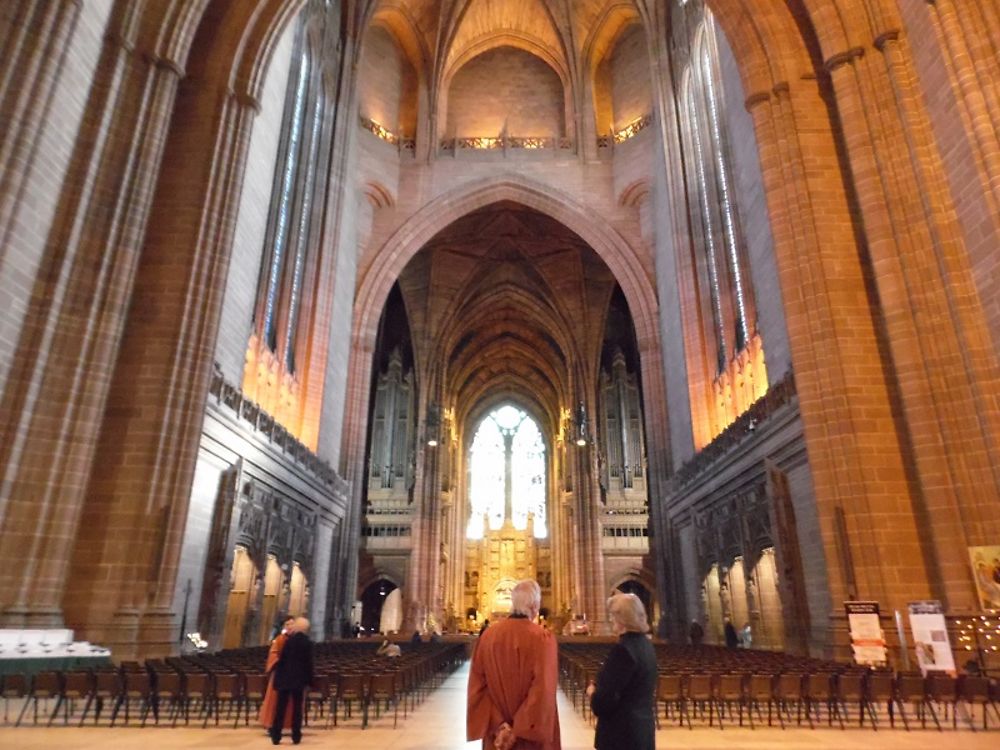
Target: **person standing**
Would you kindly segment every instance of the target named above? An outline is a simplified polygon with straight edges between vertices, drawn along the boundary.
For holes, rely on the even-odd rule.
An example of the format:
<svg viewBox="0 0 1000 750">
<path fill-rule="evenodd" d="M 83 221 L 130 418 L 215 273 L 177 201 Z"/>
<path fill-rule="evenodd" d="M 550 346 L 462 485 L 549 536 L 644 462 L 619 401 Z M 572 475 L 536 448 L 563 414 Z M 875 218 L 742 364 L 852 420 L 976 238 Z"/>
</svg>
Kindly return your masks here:
<svg viewBox="0 0 1000 750">
<path fill-rule="evenodd" d="M 740 634 L 741 648 L 748 649 L 752 648 L 752 628 L 750 623 L 747 621 L 741 630 Z"/>
<path fill-rule="evenodd" d="M 535 580 L 524 580 L 515 585 L 511 593 L 512 613 L 509 618 L 493 624 L 482 633 L 474 650 L 468 686 L 467 737 L 469 741 L 483 739 L 483 750 L 561 750 L 556 694 L 558 669 L 557 644 L 553 635 L 536 623 L 541 603 L 541 589 Z"/>
<path fill-rule="evenodd" d="M 268 654 L 265 667 L 265 672 L 267 676 L 267 683 L 258 718 L 260 723 L 269 730 L 275 722 L 277 699 L 277 693 L 273 686 L 274 676 L 274 669 L 296 618 L 290 617 L 284 620 L 278 633 L 272 641 Z M 290 729 L 292 725 L 291 720 L 291 712 L 286 710 L 283 725 L 285 729 Z"/>
<path fill-rule="evenodd" d="M 292 708 L 291 736 L 294 745 L 301 742 L 302 715 L 304 692 L 311 683 L 313 676 L 313 645 L 307 634 L 310 626 L 309 620 L 300 616 L 293 623 L 292 630 L 282 650 L 274 672 L 273 684 L 278 695 L 275 717 L 282 717 L 290 701 Z M 270 730 L 272 744 L 280 744 L 282 733 L 282 723 L 276 720 Z"/>
<path fill-rule="evenodd" d="M 689 637 L 691 645 L 697 647 L 702 645 L 704 634 L 704 630 L 701 625 L 697 620 L 692 620 L 689 629 Z"/>
<path fill-rule="evenodd" d="M 657 668 L 655 650 L 648 636 L 649 627 L 645 610 L 641 601 L 635 594 L 617 593 L 608 600 L 608 607 L 613 629 L 619 640 L 609 653 L 594 683 L 588 685 L 587 692 L 593 713 L 597 718 L 594 747 L 598 750 L 653 750 L 655 746 L 655 713 L 654 696 L 657 679 Z"/>
<path fill-rule="evenodd" d="M 735 628 L 730 619 L 726 617 L 724 627 L 724 635 L 726 647 L 730 649 L 734 649 L 738 648 L 739 642 L 739 637 Z"/>
</svg>

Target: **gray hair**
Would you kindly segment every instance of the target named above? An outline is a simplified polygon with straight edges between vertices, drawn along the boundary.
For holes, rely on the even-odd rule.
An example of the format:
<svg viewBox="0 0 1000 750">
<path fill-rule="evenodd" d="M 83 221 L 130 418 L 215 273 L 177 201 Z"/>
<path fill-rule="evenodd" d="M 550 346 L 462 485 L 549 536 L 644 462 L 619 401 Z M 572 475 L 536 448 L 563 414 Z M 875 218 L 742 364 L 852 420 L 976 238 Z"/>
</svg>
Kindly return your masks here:
<svg viewBox="0 0 1000 750">
<path fill-rule="evenodd" d="M 294 632 L 300 632 L 305 633 L 309 631 L 310 627 L 310 623 L 308 619 L 304 617 L 297 617 L 294 622 L 293 627 Z"/>
<path fill-rule="evenodd" d="M 541 604 L 541 589 L 539 585 L 535 580 L 530 579 L 526 579 L 517 583 L 511 592 L 512 614 L 519 614 L 531 616 L 535 616 L 540 608 Z"/>
<path fill-rule="evenodd" d="M 648 624 L 646 611 L 642 602 L 636 594 L 619 592 L 613 595 L 607 602 L 608 609 L 612 619 L 627 631 L 643 633 L 647 633 L 650 629 Z"/>
</svg>

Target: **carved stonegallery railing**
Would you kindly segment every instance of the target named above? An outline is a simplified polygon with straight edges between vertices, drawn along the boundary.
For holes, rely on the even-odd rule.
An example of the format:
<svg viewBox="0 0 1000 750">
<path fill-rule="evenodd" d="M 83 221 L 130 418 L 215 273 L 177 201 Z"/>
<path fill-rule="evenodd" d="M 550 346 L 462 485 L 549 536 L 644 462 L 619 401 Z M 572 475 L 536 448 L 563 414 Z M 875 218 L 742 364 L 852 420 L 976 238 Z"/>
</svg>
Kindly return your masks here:
<svg viewBox="0 0 1000 750">
<path fill-rule="evenodd" d="M 213 374 L 210 386 L 210 396 L 215 398 L 218 406 L 227 410 L 238 420 L 244 422 L 252 429 L 267 440 L 287 457 L 319 479 L 337 494 L 346 496 L 347 484 L 328 463 L 324 461 L 297 439 L 255 402 L 245 396 L 239 388 L 225 381 L 220 371 L 216 370 Z"/>
<path fill-rule="evenodd" d="M 796 395 L 796 388 L 793 374 L 790 370 L 782 380 L 772 385 L 768 391 L 698 453 L 675 472 L 669 481 L 673 488 L 678 488 L 687 484 L 710 468 L 720 459 L 755 432 L 768 419 L 781 408 L 789 404 Z"/>
<path fill-rule="evenodd" d="M 444 152 L 455 152 L 471 150 L 476 151 L 508 151 L 512 150 L 523 151 L 571 151 L 574 146 L 573 139 L 565 137 L 549 137 L 535 136 L 527 137 L 505 136 L 478 136 L 474 137 L 459 137 L 442 139 L 439 144 L 440 150 Z"/>
<path fill-rule="evenodd" d="M 632 138 L 648 127 L 653 123 L 653 114 L 648 114 L 633 121 L 619 130 L 615 132 L 597 137 L 597 143 L 598 149 L 612 149 L 614 145 L 622 143 Z"/>
<path fill-rule="evenodd" d="M 360 116 L 359 120 L 361 127 L 387 143 L 397 146 L 400 151 L 415 151 L 415 138 L 407 136 L 398 135 L 390 131 L 383 126 L 372 119 Z"/>
</svg>

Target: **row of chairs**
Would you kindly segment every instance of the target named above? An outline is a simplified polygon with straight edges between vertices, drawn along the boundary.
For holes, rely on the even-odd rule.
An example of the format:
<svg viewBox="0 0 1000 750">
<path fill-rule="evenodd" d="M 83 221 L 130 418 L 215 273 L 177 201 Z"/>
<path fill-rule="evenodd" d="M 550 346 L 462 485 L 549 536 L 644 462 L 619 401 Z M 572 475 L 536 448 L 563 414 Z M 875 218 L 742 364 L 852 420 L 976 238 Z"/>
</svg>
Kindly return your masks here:
<svg viewBox="0 0 1000 750">
<path fill-rule="evenodd" d="M 90 716 L 95 726 L 99 723 L 106 707 L 110 707 L 109 726 L 114 727 L 123 714 L 125 725 L 131 724 L 133 712 L 142 726 L 146 726 L 150 714 L 159 725 L 162 710 L 167 709 L 165 720 L 175 726 L 181 717 L 189 725 L 192 713 L 206 725 L 213 716 L 218 726 L 223 706 L 229 719 L 235 714 L 237 724 L 242 713 L 248 723 L 251 704 L 260 705 L 267 679 L 263 674 L 250 675 L 241 673 L 191 673 L 106 670 L 107 671 L 41 672 L 30 678 L 18 674 L 4 676 L 2 684 L 5 725 L 10 721 L 9 708 L 12 701 L 23 700 L 14 726 L 21 726 L 29 708 L 33 708 L 34 723 L 39 724 L 39 705 L 44 702 L 50 727 L 61 715 L 64 725 L 69 724 L 71 717 L 82 727 Z"/>
<path fill-rule="evenodd" d="M 788 724 L 815 726 L 819 722 L 844 727 L 856 717 L 861 727 L 868 719 L 873 729 L 878 729 L 881 707 L 886 707 L 890 726 L 895 726 L 897 716 L 908 730 L 913 717 L 924 727 L 930 719 L 940 729 L 950 714 L 953 727 L 957 727 L 960 709 L 966 713 L 966 723 L 975 728 L 974 711 L 980 708 L 982 728 L 989 728 L 991 712 L 1000 723 L 1000 686 L 986 678 L 970 675 L 955 679 L 943 674 L 925 678 L 919 674 L 861 670 L 853 665 L 777 652 L 656 644 L 659 676 L 656 699 L 666 718 L 691 727 L 694 720 L 723 728 L 727 720 L 755 727 L 755 716 L 762 724 L 766 707 L 768 726 L 773 726 L 775 718 L 783 728 Z M 561 644 L 560 667 L 562 686 L 586 716 L 590 705 L 585 696 L 586 685 L 594 680 L 611 646 L 607 644 Z M 915 710 L 915 717 L 908 715 L 908 706 Z"/>
<path fill-rule="evenodd" d="M 918 674 L 850 670 L 839 673 L 723 674 L 659 674 L 655 702 L 664 709 L 664 717 L 692 727 L 692 717 L 712 725 L 716 720 L 721 730 L 727 718 L 743 726 L 745 717 L 751 728 L 755 728 L 754 715 L 763 724 L 765 708 L 768 727 L 777 719 L 782 729 L 793 722 L 800 727 L 804 719 L 811 728 L 824 721 L 830 727 L 836 720 L 842 730 L 856 717 L 859 727 L 868 719 L 872 728 L 878 730 L 882 706 L 886 709 L 890 726 L 894 728 L 897 715 L 907 730 L 911 728 L 907 707 L 912 707 L 923 729 L 930 717 L 939 730 L 943 729 L 941 718 L 951 716 L 953 728 L 957 728 L 960 709 L 965 712 L 968 725 L 975 730 L 974 714 L 977 705 L 981 711 L 983 729 L 988 729 L 990 710 L 1000 722 L 997 688 L 987 678 L 967 676 L 957 679 L 946 676 L 924 677 Z"/>
<path fill-rule="evenodd" d="M 106 707 L 110 706 L 109 726 L 115 726 L 122 714 L 126 725 L 135 717 L 144 727 L 151 715 L 157 725 L 163 719 L 175 726 L 182 717 L 187 726 L 193 716 L 205 727 L 211 721 L 232 720 L 234 727 L 251 721 L 251 711 L 258 711 L 266 690 L 267 676 L 261 671 L 267 652 L 251 649 L 253 655 L 230 653 L 220 659 L 218 655 L 122 663 L 118 669 L 102 671 L 42 672 L 29 679 L 23 675 L 7 675 L 0 684 L 4 705 L 4 723 L 9 723 L 11 701 L 24 700 L 15 723 L 20 726 L 32 706 L 35 724 L 39 722 L 39 703 L 44 704 L 50 726 L 61 716 L 66 725 L 72 716 L 82 726 L 90 716 L 97 725 Z M 402 659 L 375 659 L 351 649 L 353 658 L 338 659 L 328 648 L 317 660 L 316 677 L 305 698 L 306 722 L 312 714 L 335 726 L 342 708 L 344 719 L 351 719 L 355 706 L 361 710 L 362 727 L 367 727 L 371 707 L 379 717 L 383 706 L 394 709 L 394 728 L 398 722 L 398 707 L 401 698 L 406 712 L 438 685 L 443 673 L 454 669 L 465 657 L 461 644 L 443 644 L 415 650 Z M 367 650 L 374 655 L 374 645 Z"/>
</svg>

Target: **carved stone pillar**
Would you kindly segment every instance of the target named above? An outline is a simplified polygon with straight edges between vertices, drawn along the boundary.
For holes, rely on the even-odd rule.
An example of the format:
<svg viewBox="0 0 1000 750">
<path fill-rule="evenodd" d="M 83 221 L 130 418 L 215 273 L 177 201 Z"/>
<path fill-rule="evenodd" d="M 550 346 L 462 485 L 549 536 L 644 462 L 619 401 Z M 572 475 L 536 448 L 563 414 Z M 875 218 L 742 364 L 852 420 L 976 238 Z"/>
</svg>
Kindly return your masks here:
<svg viewBox="0 0 1000 750">
<path fill-rule="evenodd" d="M 140 246 L 152 203 L 152 194 L 182 69 L 161 51 L 138 48 L 141 29 L 132 3 L 122 3 L 115 13 L 102 50 L 89 99 L 44 256 L 45 279 L 28 312 L 15 359 L 14 377 L 4 394 L 3 411 L 12 416 L 9 433 L 4 435 L 3 493 L 7 502 L 0 539 L 0 600 L 5 625 L 53 626 L 62 624 L 61 601 L 92 462 L 135 275 Z"/>
<path fill-rule="evenodd" d="M 57 83 L 66 63 L 66 53 L 81 12 L 82 0 L 28 0 L 23 2 L 6 4 L 0 15 L 0 37 L 3 41 L 0 57 L 0 119 L 5 125 L 0 131 L 0 237 L 7 238 L 12 217 L 18 208 L 22 197 L 21 186 L 30 174 L 37 157 L 38 140 L 37 135 L 47 118 Z"/>
<path fill-rule="evenodd" d="M 173 648 L 171 601 L 211 371 L 216 336 L 252 121 L 261 61 L 266 61 L 272 13 L 282 13 L 283 5 L 275 4 L 249 20 L 240 15 L 254 10 L 247 6 L 214 6 L 204 20 L 192 57 L 195 67 L 180 88 L 149 229 L 135 281 L 135 305 L 128 320 L 114 374 L 109 403 L 86 498 L 87 523 L 81 529 L 74 554 L 71 582 L 64 602 L 67 623 L 79 628 L 83 637 L 112 645 L 120 658 L 169 653 Z M 225 36 L 225 29 L 246 30 L 243 43 Z"/>
<path fill-rule="evenodd" d="M 794 367 L 815 490 L 823 554 L 828 564 L 831 598 L 835 603 L 846 596 L 844 572 L 838 569 L 833 517 L 838 505 L 848 510 L 863 594 L 894 604 L 929 594 L 914 513 L 901 499 L 909 492 L 903 460 L 886 435 L 894 425 L 889 388 L 882 370 L 883 340 L 876 325 L 863 266 L 864 245 L 859 247 L 851 209 L 853 198 L 832 175 L 841 175 L 839 148 L 818 81 L 803 81 L 750 95 L 746 105 L 754 121 L 767 196 Z M 885 575 L 887 555 L 913 566 L 907 581 L 888 580 Z M 815 646 L 828 639 L 822 623 L 816 623 L 811 634 Z M 823 216 L 816 214 L 818 196 L 822 196 Z M 806 170 L 805 149 L 810 149 L 810 168 Z M 843 117 L 859 115 L 844 111 Z"/>
<path fill-rule="evenodd" d="M 967 545 L 984 543 L 1000 534 L 1000 517 L 997 512 L 1000 495 L 1000 408 L 994 395 L 999 391 L 998 364 L 972 275 L 969 260 L 922 95 L 916 84 L 911 52 L 892 29 L 875 39 L 876 52 L 864 57 L 855 49 L 828 62 L 857 191 L 887 344 L 884 356 L 892 363 L 890 379 L 905 424 L 899 425 L 901 448 L 917 480 L 910 497 L 921 535 L 932 545 L 927 580 L 935 597 L 945 600 L 947 606 L 960 611 L 976 607 L 975 590 L 968 569 Z"/>
<path fill-rule="evenodd" d="M 579 549 L 580 582 L 583 588 L 578 591 L 577 613 L 586 612 L 592 633 L 600 633 L 606 618 L 606 600 L 604 568 L 600 518 L 599 489 L 596 470 L 596 445 L 592 438 L 585 447 L 570 446 L 576 454 L 573 459 L 576 516 L 577 520 L 575 527 Z M 597 414 L 597 409 L 591 408 L 588 413 Z"/>
</svg>

